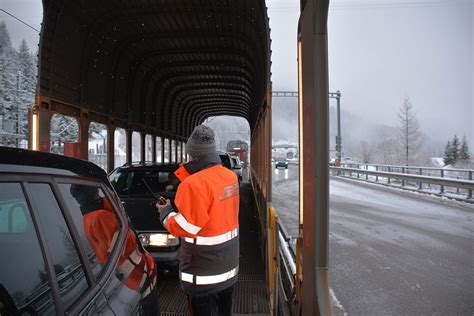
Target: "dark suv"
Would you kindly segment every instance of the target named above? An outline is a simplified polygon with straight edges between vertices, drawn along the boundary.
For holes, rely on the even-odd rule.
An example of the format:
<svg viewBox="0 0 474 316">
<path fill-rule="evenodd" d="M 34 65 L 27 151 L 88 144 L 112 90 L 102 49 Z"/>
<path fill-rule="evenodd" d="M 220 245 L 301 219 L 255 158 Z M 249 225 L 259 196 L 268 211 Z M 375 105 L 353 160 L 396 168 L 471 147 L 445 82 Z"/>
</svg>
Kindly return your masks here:
<svg viewBox="0 0 474 316">
<path fill-rule="evenodd" d="M 168 232 L 163 226 L 159 219 L 159 215 L 155 206 L 157 202 L 156 196 L 162 196 L 169 199 L 173 202 L 177 184 L 177 179 L 173 177 L 173 173 L 180 165 L 165 163 L 163 164 L 157 163 L 155 164 L 138 164 L 126 165 L 117 168 L 109 174 L 109 178 L 119 196 L 143 246 L 153 257 L 159 263 L 158 268 L 173 268 L 177 267 L 178 261 L 177 252 L 180 241 Z"/>
<path fill-rule="evenodd" d="M 233 170 L 236 174 L 240 183 L 242 180 L 242 165 L 240 160 L 239 157 L 235 156 L 231 156 L 231 158 L 233 162 Z"/>
<path fill-rule="evenodd" d="M 158 314 L 156 293 L 156 268 L 152 259 L 142 248 L 134 232 L 130 229 L 119 200 L 103 170 L 89 162 L 47 153 L 0 147 L 0 315 L 49 315 L 78 314 L 87 315 L 110 314 L 122 315 L 143 314 Z M 132 259 L 136 265 L 131 264 Z"/>
<path fill-rule="evenodd" d="M 242 171 L 240 166 L 237 166 L 237 163 L 229 153 L 225 152 L 218 151 L 218 153 L 220 157 L 224 167 L 225 167 L 233 171 L 236 175 L 238 179 L 239 183 L 242 179 Z"/>
</svg>

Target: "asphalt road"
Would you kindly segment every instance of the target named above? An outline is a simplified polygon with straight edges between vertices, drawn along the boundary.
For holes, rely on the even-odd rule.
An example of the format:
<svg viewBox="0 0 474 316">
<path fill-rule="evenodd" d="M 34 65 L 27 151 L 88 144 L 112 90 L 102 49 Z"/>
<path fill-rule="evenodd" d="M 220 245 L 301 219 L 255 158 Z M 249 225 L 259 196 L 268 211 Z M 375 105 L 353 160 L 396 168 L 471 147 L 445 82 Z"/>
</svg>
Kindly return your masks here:
<svg viewBox="0 0 474 316">
<path fill-rule="evenodd" d="M 358 182 L 332 177 L 330 183 L 330 273 L 331 287 L 335 295 L 334 310 L 339 315 L 474 315 L 474 207 L 436 198 Z M 298 188 L 298 165 L 290 165 L 288 170 L 282 169 L 274 170 L 273 185 L 273 205 L 290 234 L 297 236 Z"/>
</svg>

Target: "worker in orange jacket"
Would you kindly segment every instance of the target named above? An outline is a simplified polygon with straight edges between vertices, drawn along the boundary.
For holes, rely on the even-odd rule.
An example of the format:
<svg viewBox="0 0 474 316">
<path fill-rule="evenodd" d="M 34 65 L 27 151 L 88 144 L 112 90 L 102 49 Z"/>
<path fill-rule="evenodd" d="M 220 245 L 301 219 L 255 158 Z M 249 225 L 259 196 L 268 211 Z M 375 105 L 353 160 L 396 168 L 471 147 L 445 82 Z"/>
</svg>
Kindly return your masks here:
<svg viewBox="0 0 474 316">
<path fill-rule="evenodd" d="M 71 185 L 71 194 L 78 201 L 83 217 L 83 225 L 85 234 L 101 265 L 105 265 L 118 237 L 120 226 L 112 207 L 107 199 L 99 196 L 98 188 L 93 186 L 79 185 Z M 139 247 L 137 238 L 134 232 L 129 229 L 124 247 L 123 252 L 118 261 L 116 275 L 127 287 L 135 291 L 140 291 L 144 300 L 142 304 L 147 311 L 144 313 L 150 315 L 160 315 L 159 308 L 156 301 L 156 267 L 153 258 Z"/>
<path fill-rule="evenodd" d="M 204 124 L 196 127 L 190 136 L 186 145 L 186 152 L 191 156 L 191 161 L 181 166 L 174 174 L 181 182 L 178 187 L 174 203 L 177 209 L 173 208 L 168 199 L 165 205 L 156 204 L 160 215 L 160 219 L 168 231 L 173 235 L 181 238 L 181 245 L 179 251 L 179 272 L 181 286 L 188 296 L 191 314 L 196 316 L 231 315 L 233 289 L 238 277 L 239 261 L 239 239 L 238 235 L 239 189 L 238 179 L 232 171 L 224 167 L 216 150 L 214 132 Z"/>
</svg>

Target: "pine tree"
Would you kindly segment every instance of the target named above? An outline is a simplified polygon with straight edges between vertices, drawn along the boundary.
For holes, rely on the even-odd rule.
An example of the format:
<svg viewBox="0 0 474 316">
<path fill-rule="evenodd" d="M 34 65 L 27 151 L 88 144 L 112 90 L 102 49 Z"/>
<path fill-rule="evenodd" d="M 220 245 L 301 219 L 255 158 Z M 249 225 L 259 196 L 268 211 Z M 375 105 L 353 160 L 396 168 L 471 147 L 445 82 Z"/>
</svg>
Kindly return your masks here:
<svg viewBox="0 0 474 316">
<path fill-rule="evenodd" d="M 453 159 L 453 164 L 454 164 L 458 161 L 460 148 L 459 149 L 460 142 L 459 144 L 459 139 L 456 134 L 455 134 L 451 143 L 451 155 Z"/>
<path fill-rule="evenodd" d="M 76 119 L 71 117 L 56 114 L 51 117 L 51 151 L 57 153 L 63 153 L 63 149 L 64 143 L 69 142 L 78 142 L 78 124 Z"/>
<path fill-rule="evenodd" d="M 18 79 L 18 60 L 17 53 L 11 44 L 10 35 L 4 22 L 0 22 L 0 115 L 2 123 L 0 127 L 0 144 L 7 146 L 17 146 L 17 139 L 15 135 L 17 131 L 16 128 L 18 120 L 17 113 L 18 85 L 17 87 Z"/>
<path fill-rule="evenodd" d="M 4 22 L 0 22 L 0 122 L 0 144 L 8 146 L 26 146 L 27 138 L 27 109 L 34 103 L 34 99 L 36 82 L 36 67 L 35 58 L 30 52 L 25 40 L 20 43 L 18 52 L 13 48 L 8 30 Z"/>
<path fill-rule="evenodd" d="M 12 48 L 10 36 L 5 23 L 3 22 L 4 21 L 0 22 L 0 54 L 1 54 Z"/>
<path fill-rule="evenodd" d="M 89 138 L 93 137 L 93 133 L 101 135 L 106 127 L 105 125 L 98 123 L 94 122 L 91 122 L 90 126 L 89 124 L 89 130 L 88 132 Z"/>
<path fill-rule="evenodd" d="M 455 161 L 453 155 L 452 145 L 450 141 L 448 141 L 445 148 L 443 161 L 445 165 L 451 165 L 455 163 Z"/>
<path fill-rule="evenodd" d="M 466 136 L 463 136 L 459 153 L 459 160 L 466 163 L 470 161 L 469 147 L 468 146 Z"/>
<path fill-rule="evenodd" d="M 19 69 L 21 73 L 22 78 L 20 88 L 22 91 L 26 91 L 34 96 L 35 91 L 36 79 L 36 67 L 34 61 L 34 56 L 30 53 L 29 49 L 25 40 L 22 40 L 18 51 Z"/>
<path fill-rule="evenodd" d="M 18 79 L 17 86 L 18 84 L 17 110 L 20 116 L 17 122 L 20 122 L 19 133 L 22 139 L 27 139 L 27 110 L 34 102 L 36 79 L 36 68 L 34 60 L 34 56 L 30 53 L 29 49 L 25 40 L 22 40 L 18 53 L 18 62 L 19 66 L 18 73 Z"/>
</svg>

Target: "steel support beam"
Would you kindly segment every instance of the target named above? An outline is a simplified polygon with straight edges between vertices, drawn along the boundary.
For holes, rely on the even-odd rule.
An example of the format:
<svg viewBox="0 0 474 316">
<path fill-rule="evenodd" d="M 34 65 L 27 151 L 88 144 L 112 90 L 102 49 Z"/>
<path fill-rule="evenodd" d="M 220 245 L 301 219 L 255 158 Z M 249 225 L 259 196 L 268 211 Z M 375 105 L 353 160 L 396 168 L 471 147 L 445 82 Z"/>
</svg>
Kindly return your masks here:
<svg viewBox="0 0 474 316">
<path fill-rule="evenodd" d="M 156 135 L 152 135 L 152 162 L 155 163 L 156 163 Z"/>
<path fill-rule="evenodd" d="M 328 206 L 329 194 L 328 159 L 329 131 L 328 120 L 329 116 L 327 46 L 327 19 L 329 0 L 308 0 L 303 7 L 299 23 L 300 32 L 299 37 L 300 101 L 299 108 L 301 121 L 300 136 L 304 145 L 302 149 L 303 156 L 300 160 L 301 175 L 300 182 L 300 191 L 302 204 L 300 208 L 302 222 L 300 226 L 300 236 L 303 255 L 303 276 L 301 288 L 301 310 L 295 311 L 303 315 L 332 315 L 332 309 L 329 290 L 328 271 Z"/>
<path fill-rule="evenodd" d="M 29 112 L 31 117 L 29 119 L 31 123 L 29 126 L 29 149 L 42 151 L 45 152 L 50 152 L 50 125 L 52 116 L 51 112 L 40 109 L 38 106 L 34 106 Z"/>
<path fill-rule="evenodd" d="M 129 128 L 127 129 L 126 130 L 126 163 L 129 164 L 132 162 L 132 135 L 133 131 Z"/>
<path fill-rule="evenodd" d="M 107 172 L 111 172 L 115 167 L 115 126 L 111 125 L 107 125 Z"/>
<path fill-rule="evenodd" d="M 142 132 L 140 132 L 140 162 L 142 162 L 142 163 L 146 161 L 146 145 L 145 147 L 146 141 L 146 133 Z"/>
<path fill-rule="evenodd" d="M 84 160 L 88 160 L 88 151 L 89 131 L 90 121 L 81 116 L 78 120 L 79 130 L 79 136 L 80 158 Z"/>
<path fill-rule="evenodd" d="M 165 146 L 164 142 L 165 138 L 164 137 L 160 137 L 161 141 L 161 163 L 164 163 L 165 161 L 164 157 L 165 151 Z"/>
</svg>

